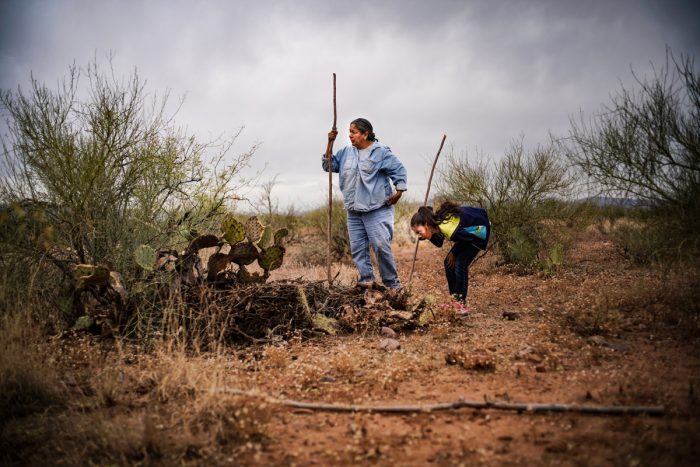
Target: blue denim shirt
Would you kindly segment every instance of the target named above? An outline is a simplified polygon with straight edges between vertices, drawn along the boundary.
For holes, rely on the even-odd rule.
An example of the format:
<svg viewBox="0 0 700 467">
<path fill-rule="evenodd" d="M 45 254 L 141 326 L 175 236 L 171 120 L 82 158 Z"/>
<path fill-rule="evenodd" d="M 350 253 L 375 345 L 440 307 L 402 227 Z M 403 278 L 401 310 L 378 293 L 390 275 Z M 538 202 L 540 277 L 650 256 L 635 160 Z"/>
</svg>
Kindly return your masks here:
<svg viewBox="0 0 700 467">
<path fill-rule="evenodd" d="M 364 212 L 372 211 L 386 205 L 387 199 L 393 194 L 390 179 L 398 191 L 406 191 L 407 175 L 405 167 L 391 151 L 389 147 L 375 141 L 370 148 L 370 154 L 363 161 L 358 163 L 359 159 L 358 149 L 353 146 L 346 146 L 333 155 L 331 160 L 333 172 L 339 173 L 339 182 L 346 209 L 351 211 Z M 322 165 L 323 171 L 328 171 L 328 160 L 323 155 Z"/>
</svg>

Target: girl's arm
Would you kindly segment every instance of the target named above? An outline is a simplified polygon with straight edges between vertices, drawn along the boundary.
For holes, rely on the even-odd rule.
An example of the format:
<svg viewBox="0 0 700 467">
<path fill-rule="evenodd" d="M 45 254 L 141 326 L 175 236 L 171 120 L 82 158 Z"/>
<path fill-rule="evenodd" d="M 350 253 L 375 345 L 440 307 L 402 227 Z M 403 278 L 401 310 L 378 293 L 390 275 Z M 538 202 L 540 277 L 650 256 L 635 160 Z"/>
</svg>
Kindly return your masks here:
<svg viewBox="0 0 700 467">
<path fill-rule="evenodd" d="M 430 241 L 432 243 L 436 246 L 440 248 L 443 245 L 445 238 L 441 233 L 436 233 L 431 236 Z"/>
</svg>

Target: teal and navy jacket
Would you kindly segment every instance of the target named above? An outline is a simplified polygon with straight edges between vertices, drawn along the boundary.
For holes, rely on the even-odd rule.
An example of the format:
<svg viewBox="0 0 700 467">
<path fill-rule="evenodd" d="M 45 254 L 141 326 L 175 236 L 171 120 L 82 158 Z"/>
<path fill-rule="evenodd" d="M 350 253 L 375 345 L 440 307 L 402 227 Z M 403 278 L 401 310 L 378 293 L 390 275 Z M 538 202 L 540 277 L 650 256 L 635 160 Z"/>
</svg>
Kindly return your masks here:
<svg viewBox="0 0 700 467">
<path fill-rule="evenodd" d="M 482 250 L 486 249 L 490 235 L 490 222 L 487 214 L 484 209 L 462 205 L 459 218 L 455 216 L 451 216 L 442 223 L 438 225 L 441 235 L 433 235 L 430 242 L 441 248 L 444 238 L 457 243 L 468 243 L 473 245 Z"/>
<path fill-rule="evenodd" d="M 339 183 L 346 209 L 351 211 L 364 212 L 372 211 L 386 205 L 387 200 L 393 193 L 392 182 L 397 191 L 407 191 L 407 175 L 405 167 L 387 146 L 375 141 L 370 148 L 370 153 L 367 158 L 360 162 L 357 148 L 351 145 L 343 148 L 333 155 L 331 161 L 332 172 L 339 173 Z M 323 155 L 322 166 L 324 171 L 328 172 L 328 161 Z"/>
</svg>

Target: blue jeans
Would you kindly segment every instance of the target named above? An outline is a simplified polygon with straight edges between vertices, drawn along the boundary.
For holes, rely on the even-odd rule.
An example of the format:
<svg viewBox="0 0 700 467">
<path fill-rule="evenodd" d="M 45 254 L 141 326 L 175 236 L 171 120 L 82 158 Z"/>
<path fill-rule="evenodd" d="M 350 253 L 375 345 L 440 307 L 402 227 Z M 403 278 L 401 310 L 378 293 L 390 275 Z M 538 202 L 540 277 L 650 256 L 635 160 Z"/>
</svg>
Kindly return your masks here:
<svg viewBox="0 0 700 467">
<path fill-rule="evenodd" d="M 377 261 L 382 281 L 386 287 L 393 288 L 400 287 L 396 266 L 391 247 L 391 242 L 393 238 L 394 218 L 394 206 L 383 206 L 378 209 L 367 212 L 347 211 L 347 225 L 350 242 L 350 246 L 353 260 L 360 274 L 359 282 L 374 282 L 374 272 L 370 257 L 370 244 L 374 251 Z"/>
<path fill-rule="evenodd" d="M 475 258 L 479 251 L 474 245 L 467 243 L 456 243 L 453 247 L 450 252 L 454 257 L 454 263 L 453 267 L 449 267 L 447 257 L 444 262 L 445 271 L 448 283 L 449 294 L 458 301 L 465 304 L 468 292 L 468 281 L 469 267 L 471 263 Z"/>
</svg>

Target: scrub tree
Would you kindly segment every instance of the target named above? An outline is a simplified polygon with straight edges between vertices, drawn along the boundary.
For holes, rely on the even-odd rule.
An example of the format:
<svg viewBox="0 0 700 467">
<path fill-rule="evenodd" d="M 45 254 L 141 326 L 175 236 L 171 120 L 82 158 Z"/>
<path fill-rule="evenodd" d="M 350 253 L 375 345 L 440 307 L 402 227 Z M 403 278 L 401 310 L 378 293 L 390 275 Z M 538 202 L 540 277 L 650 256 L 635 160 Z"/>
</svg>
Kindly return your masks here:
<svg viewBox="0 0 700 467">
<path fill-rule="evenodd" d="M 531 151 L 525 150 L 522 138 L 513 142 L 502 158 L 496 161 L 483 157 L 471 160 L 466 155 L 460 156 L 451 153 L 441 167 L 437 185 L 440 197 L 486 209 L 492 224 L 491 244 L 504 262 L 528 268 L 556 268 L 563 260 L 564 238 L 561 234 L 560 224 L 572 219 L 576 207 L 565 202 L 570 196 L 574 185 L 572 177 L 554 145 L 539 147 Z"/>
<path fill-rule="evenodd" d="M 105 73 L 95 62 L 82 69 L 72 65 L 67 76 L 54 90 L 32 78 L 27 89 L 0 90 L 0 110 L 6 119 L 6 132 L 2 136 L 2 152 L 0 159 L 0 268 L 4 272 L 2 301 L 8 300 L 8 283 L 46 285 L 51 275 L 58 280 L 71 280 L 73 266 L 78 263 L 105 264 L 129 277 L 139 271 L 132 256 L 138 245 L 147 244 L 157 249 L 182 245 L 200 230 L 208 230 L 228 203 L 235 200 L 242 181 L 240 174 L 251 158 L 255 148 L 235 157 L 228 154 L 235 138 L 202 143 L 175 126 L 172 115 L 168 114 L 168 94 L 160 97 L 147 94 L 144 83 L 135 72 L 125 80 L 117 78 L 112 69 Z"/>
<path fill-rule="evenodd" d="M 700 84 L 698 71 L 690 57 L 675 59 L 669 50 L 666 65 L 648 78 L 636 77 L 635 89 L 622 88 L 601 111 L 588 120 L 581 116 L 577 120 L 572 119 L 569 137 L 562 142 L 569 160 L 587 175 L 593 190 L 638 201 L 646 210 L 641 228 L 634 228 L 625 234 L 623 248 L 632 258 L 645 262 L 672 253 L 700 252 L 700 140 Z"/>
</svg>

